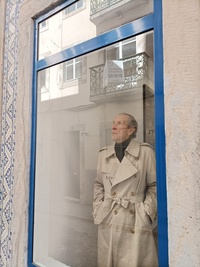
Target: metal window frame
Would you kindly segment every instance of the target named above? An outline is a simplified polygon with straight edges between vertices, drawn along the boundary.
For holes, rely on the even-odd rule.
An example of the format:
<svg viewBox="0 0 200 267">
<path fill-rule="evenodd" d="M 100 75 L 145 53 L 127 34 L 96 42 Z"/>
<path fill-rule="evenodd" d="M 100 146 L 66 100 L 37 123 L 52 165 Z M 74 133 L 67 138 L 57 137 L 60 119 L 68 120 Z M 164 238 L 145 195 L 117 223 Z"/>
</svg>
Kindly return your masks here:
<svg viewBox="0 0 200 267">
<path fill-rule="evenodd" d="M 123 40 L 130 37 L 136 36 L 137 34 L 146 32 L 150 30 L 154 30 L 154 61 L 155 99 L 155 122 L 156 144 L 156 159 L 157 183 L 158 215 L 158 249 L 159 267 L 165 267 L 169 266 L 168 259 L 168 231 L 167 208 L 166 172 L 165 147 L 165 132 L 164 109 L 164 96 L 163 73 L 163 45 L 162 22 L 162 0 L 153 0 L 154 4 L 154 12 L 130 23 L 124 25 L 79 44 L 41 60 L 37 60 L 37 48 L 38 40 L 37 33 L 39 29 L 39 23 L 50 16 L 58 12 L 70 4 L 76 2 L 73 0 L 66 0 L 49 12 L 35 20 L 34 33 L 35 33 L 34 40 L 33 80 L 32 85 L 33 89 L 32 100 L 32 125 L 31 152 L 30 175 L 29 223 L 28 248 L 28 267 L 34 267 L 33 261 L 33 236 L 34 214 L 34 189 L 36 146 L 36 130 L 37 94 L 36 90 L 37 86 L 37 72 L 48 67 L 61 63 L 69 59 L 72 59 Z"/>
</svg>

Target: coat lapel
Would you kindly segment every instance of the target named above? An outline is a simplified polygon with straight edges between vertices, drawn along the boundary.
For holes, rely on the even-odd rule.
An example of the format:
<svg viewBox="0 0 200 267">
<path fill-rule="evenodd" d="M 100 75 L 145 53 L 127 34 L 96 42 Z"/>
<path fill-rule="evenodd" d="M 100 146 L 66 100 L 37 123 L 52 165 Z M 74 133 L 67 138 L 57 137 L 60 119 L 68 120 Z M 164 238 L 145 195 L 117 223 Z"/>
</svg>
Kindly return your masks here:
<svg viewBox="0 0 200 267">
<path fill-rule="evenodd" d="M 137 169 L 129 160 L 125 155 L 122 161 L 119 165 L 117 172 L 116 172 L 114 181 L 112 186 L 114 186 L 119 183 L 129 178 L 135 174 L 136 174 L 138 170 Z"/>
<path fill-rule="evenodd" d="M 138 172 L 137 168 L 136 168 L 133 163 L 135 158 L 136 159 L 139 155 L 140 147 L 139 143 L 133 140 L 131 140 L 131 141 L 125 152 L 124 158 L 123 159 L 121 163 L 116 159 L 115 153 L 114 146 L 109 146 L 107 149 L 106 157 L 105 161 L 108 163 L 106 165 L 105 163 L 107 175 L 109 175 L 114 178 L 113 180 L 112 187 L 121 182 L 129 178 Z"/>
</svg>

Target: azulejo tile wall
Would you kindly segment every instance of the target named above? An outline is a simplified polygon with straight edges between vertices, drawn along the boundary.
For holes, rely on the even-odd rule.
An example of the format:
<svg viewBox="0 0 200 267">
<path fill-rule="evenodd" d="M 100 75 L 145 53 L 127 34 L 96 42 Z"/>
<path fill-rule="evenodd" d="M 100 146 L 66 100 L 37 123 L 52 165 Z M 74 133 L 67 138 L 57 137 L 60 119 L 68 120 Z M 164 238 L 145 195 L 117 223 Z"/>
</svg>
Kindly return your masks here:
<svg viewBox="0 0 200 267">
<path fill-rule="evenodd" d="M 2 106 L 2 128 L 1 137 L 2 141 L 1 152 L 1 167 L 0 190 L 0 262 L 0 267 L 7 266 L 5 267 L 11 266 L 12 254 L 12 228 L 13 212 L 12 208 L 13 200 L 13 188 L 15 179 L 13 170 L 15 163 L 15 143 L 16 121 L 16 108 L 17 90 L 16 86 L 17 82 L 18 54 L 18 23 L 20 7 L 22 0 L 6 0 L 5 27 L 5 38 L 4 49 L 3 72 L 3 89 L 2 97 L 3 95 Z"/>
</svg>

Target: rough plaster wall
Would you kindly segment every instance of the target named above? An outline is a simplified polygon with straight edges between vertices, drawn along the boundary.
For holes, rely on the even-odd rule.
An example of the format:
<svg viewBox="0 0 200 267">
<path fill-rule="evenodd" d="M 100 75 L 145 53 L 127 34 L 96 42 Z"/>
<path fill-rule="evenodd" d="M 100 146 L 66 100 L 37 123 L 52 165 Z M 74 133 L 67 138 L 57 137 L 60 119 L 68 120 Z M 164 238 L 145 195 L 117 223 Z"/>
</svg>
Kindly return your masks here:
<svg viewBox="0 0 200 267">
<path fill-rule="evenodd" d="M 168 191 L 168 209 L 169 231 L 169 255 L 171 267 L 196 267 L 200 266 L 200 202 L 199 198 L 200 186 L 199 164 L 200 148 L 199 137 L 200 121 L 200 0 L 163 0 L 164 44 L 164 80 L 165 102 L 166 138 L 167 179 Z"/>
</svg>

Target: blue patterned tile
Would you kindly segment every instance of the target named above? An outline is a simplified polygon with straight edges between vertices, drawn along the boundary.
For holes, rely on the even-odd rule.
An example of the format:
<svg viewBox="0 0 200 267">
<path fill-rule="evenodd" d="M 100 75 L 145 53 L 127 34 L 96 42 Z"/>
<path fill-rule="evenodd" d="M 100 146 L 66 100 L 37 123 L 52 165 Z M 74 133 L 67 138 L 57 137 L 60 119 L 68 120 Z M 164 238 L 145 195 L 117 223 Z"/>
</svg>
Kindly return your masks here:
<svg viewBox="0 0 200 267">
<path fill-rule="evenodd" d="M 18 58 L 17 54 L 18 50 L 18 23 L 20 7 L 22 0 L 8 0 L 6 3 L 5 32 L 4 56 L 4 60 L 3 64 L 4 68 L 3 73 L 3 90 L 2 113 L 2 132 L 1 161 L 0 166 L 1 166 L 0 189 L 0 267 L 6 267 L 11 266 L 12 252 L 12 233 L 13 207 L 13 186 L 15 178 L 13 174 L 14 164 L 15 141 L 16 117 L 16 104 L 17 90 L 16 86 L 17 82 L 17 78 Z"/>
</svg>

